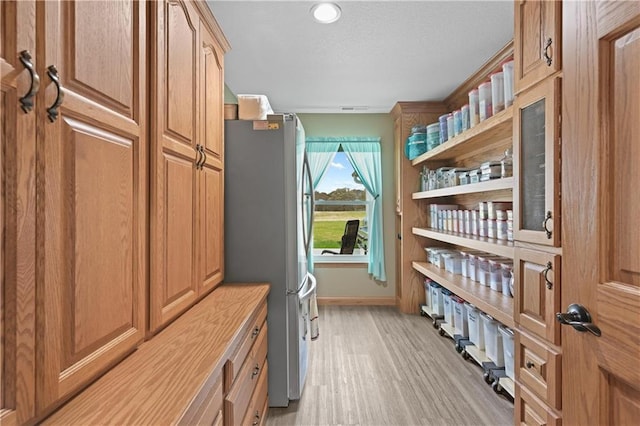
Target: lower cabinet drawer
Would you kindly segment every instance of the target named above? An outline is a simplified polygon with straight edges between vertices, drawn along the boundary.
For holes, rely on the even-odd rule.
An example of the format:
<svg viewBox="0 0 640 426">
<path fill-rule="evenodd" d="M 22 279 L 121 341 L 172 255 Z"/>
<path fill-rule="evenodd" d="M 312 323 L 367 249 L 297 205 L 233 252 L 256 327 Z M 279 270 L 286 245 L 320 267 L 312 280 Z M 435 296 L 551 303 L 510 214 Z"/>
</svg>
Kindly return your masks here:
<svg viewBox="0 0 640 426">
<path fill-rule="evenodd" d="M 265 423 L 266 411 L 268 407 L 268 383 L 267 379 L 268 375 L 268 366 L 266 361 L 264 367 L 259 377 L 257 385 L 250 402 L 242 424 L 246 426 L 257 426 Z"/>
<path fill-rule="evenodd" d="M 561 417 L 524 387 L 516 385 L 515 399 L 514 403 L 515 415 L 515 424 L 519 425 L 534 426 L 562 426 L 562 421 Z"/>
<path fill-rule="evenodd" d="M 250 401 L 255 389 L 262 370 L 266 365 L 266 349 L 267 345 L 266 332 L 264 328 L 264 338 L 257 341 L 243 365 L 224 402 L 225 418 L 225 425 L 230 426 L 239 424 L 244 418 Z"/>
<path fill-rule="evenodd" d="M 516 358 L 516 379 L 520 384 L 533 392 L 547 404 L 554 408 L 558 409 L 562 409 L 561 400 L 562 393 L 561 382 L 562 369 L 561 354 L 537 339 L 520 330 L 516 334 L 515 338 Z"/>
<path fill-rule="evenodd" d="M 252 325 L 248 333 L 246 334 L 237 350 L 227 362 L 225 366 L 225 392 L 229 391 L 251 349 L 266 327 L 267 307 L 265 302 L 259 310 L 253 321 Z"/>
</svg>

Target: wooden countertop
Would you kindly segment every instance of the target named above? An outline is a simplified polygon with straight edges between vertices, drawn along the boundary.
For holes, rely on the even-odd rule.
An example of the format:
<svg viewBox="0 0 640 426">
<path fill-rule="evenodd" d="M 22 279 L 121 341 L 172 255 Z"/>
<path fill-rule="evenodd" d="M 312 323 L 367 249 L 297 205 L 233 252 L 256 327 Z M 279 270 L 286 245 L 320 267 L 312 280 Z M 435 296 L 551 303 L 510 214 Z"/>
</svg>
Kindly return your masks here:
<svg viewBox="0 0 640 426">
<path fill-rule="evenodd" d="M 265 301 L 269 290 L 269 284 L 226 284 L 219 287 L 150 340 L 142 344 L 137 350 L 46 419 L 42 424 L 87 425 L 110 424 L 146 424 L 150 425 L 173 424 L 177 422 L 212 371 L 218 370 L 222 373 L 223 366 L 251 325 L 252 312 Z"/>
</svg>

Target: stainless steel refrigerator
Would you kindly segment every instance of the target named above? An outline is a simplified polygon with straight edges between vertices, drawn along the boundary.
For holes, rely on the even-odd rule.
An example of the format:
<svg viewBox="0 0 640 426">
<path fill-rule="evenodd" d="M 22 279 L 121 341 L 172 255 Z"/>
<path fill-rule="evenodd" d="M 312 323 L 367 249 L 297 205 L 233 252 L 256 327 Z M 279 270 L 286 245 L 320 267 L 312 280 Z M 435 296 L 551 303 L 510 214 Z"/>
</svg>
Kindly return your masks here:
<svg viewBox="0 0 640 426">
<path fill-rule="evenodd" d="M 309 255 L 313 218 L 313 193 L 308 163 L 306 159 L 304 130 L 298 118 L 292 114 L 287 114 L 270 123 L 239 120 L 225 121 L 225 282 L 248 282 L 265 281 L 272 284 L 268 300 L 268 338 L 269 406 L 284 407 L 301 396 L 307 372 L 310 340 L 309 298 L 316 292 L 316 279 L 308 272 L 307 261 Z"/>
</svg>

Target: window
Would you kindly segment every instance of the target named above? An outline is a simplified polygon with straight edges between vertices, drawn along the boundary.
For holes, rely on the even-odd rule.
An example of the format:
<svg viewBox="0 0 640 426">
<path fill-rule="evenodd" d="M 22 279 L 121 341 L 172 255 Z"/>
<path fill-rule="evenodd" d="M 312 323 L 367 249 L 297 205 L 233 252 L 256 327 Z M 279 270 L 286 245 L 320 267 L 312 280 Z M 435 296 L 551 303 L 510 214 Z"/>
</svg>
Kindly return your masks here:
<svg viewBox="0 0 640 426">
<path fill-rule="evenodd" d="M 313 261 L 346 261 L 351 262 L 358 261 L 368 263 L 368 272 L 378 281 L 386 281 L 384 262 L 384 247 L 382 227 L 382 183 L 380 138 L 364 137 L 332 137 L 328 138 L 306 137 L 306 150 L 312 176 L 316 203 L 314 225 L 314 234 L 313 255 L 309 261 L 309 269 L 313 271 Z M 332 250 L 339 253 L 342 242 L 342 236 L 350 229 L 347 234 L 355 236 L 354 254 L 348 255 L 332 254 L 322 254 L 322 250 Z M 353 233 L 354 223 L 348 220 L 357 221 L 358 233 Z M 327 245 L 331 248 L 322 248 Z"/>
<path fill-rule="evenodd" d="M 315 190 L 314 235 L 313 244 L 314 261 L 319 262 L 329 261 L 368 262 L 367 236 L 368 208 L 371 199 L 346 155 L 343 151 L 339 150 L 327 168 Z M 345 233 L 347 223 L 354 220 L 358 221 L 357 231 L 354 239 L 345 238 L 346 247 L 353 243 L 354 247 L 352 254 L 335 256 L 341 252 L 342 238 Z"/>
</svg>

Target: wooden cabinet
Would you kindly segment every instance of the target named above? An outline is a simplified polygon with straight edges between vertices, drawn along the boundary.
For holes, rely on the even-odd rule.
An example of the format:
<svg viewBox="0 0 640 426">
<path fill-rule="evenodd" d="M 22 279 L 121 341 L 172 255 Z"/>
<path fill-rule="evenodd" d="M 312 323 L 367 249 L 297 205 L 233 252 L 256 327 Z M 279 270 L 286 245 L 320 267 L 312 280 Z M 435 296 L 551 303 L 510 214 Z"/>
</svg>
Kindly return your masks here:
<svg viewBox="0 0 640 426">
<path fill-rule="evenodd" d="M 247 419 L 249 425 L 255 421 L 255 411 L 261 411 L 257 424 L 263 422 L 268 388 L 266 318 L 269 285 L 264 283 L 222 285 L 150 339 L 141 344 L 140 348 L 41 423 L 47 425 L 82 425 L 105 424 L 168 425 L 221 424 L 229 421 L 227 416 L 234 415 L 230 424 L 237 425 Z M 232 358 L 239 369 L 232 384 L 227 386 L 229 376 L 226 368 Z M 233 407 L 227 411 L 225 401 L 233 401 Z M 254 335 L 256 324 L 260 330 Z M 247 349 L 245 342 L 252 342 Z M 260 368 L 256 374 L 256 363 Z"/>
<path fill-rule="evenodd" d="M 560 344 L 560 324 L 556 321 L 555 314 L 561 310 L 560 297 L 561 257 L 555 254 L 517 247 L 515 251 L 514 268 L 515 286 L 515 316 L 520 326 L 548 341 L 555 344 Z"/>
<path fill-rule="evenodd" d="M 144 337 L 145 323 L 147 182 L 146 37 L 146 3 L 97 3 L 52 1 L 41 4 L 37 30 L 39 44 L 36 68 L 42 79 L 37 101 L 38 151 L 38 210 L 41 215 L 37 225 L 39 274 L 38 281 L 38 358 L 44 360 L 37 368 L 37 408 L 39 412 L 47 410 L 85 385 L 133 350 Z"/>
<path fill-rule="evenodd" d="M 544 0 L 516 0 L 514 7 L 515 22 L 514 43 L 516 53 L 514 66 L 515 76 L 515 92 L 518 93 L 524 90 L 560 70 L 562 66 L 561 20 L 562 8 L 562 2 L 557 0 L 548 1 Z"/>
<path fill-rule="evenodd" d="M 165 1 L 152 4 L 152 15 L 155 19 L 152 61 L 155 65 L 152 79 L 156 94 L 152 99 L 151 139 L 152 143 L 151 172 L 153 179 L 151 198 L 151 248 L 150 331 L 154 332 L 169 322 L 222 281 L 223 199 L 223 49 L 202 18 L 201 4 L 185 1 Z"/>
<path fill-rule="evenodd" d="M 560 107 L 561 85 L 560 78 L 550 78 L 518 96 L 514 103 L 515 112 L 513 125 L 515 190 L 514 197 L 514 236 L 516 240 L 530 242 L 544 245 L 559 246 L 561 241 L 560 180 L 561 163 L 560 156 Z"/>
<path fill-rule="evenodd" d="M 0 143 L 1 186 L 0 227 L 4 250 L 0 250 L 0 423 L 28 423 L 40 419 L 136 349 L 144 339 L 148 321 L 149 203 L 148 189 L 164 184 L 165 198 L 152 200 L 153 217 L 168 225 L 163 242 L 171 242 L 153 250 L 170 260 L 159 282 L 170 284 L 151 294 L 171 303 L 180 298 L 185 281 L 194 295 L 191 303 L 222 281 L 222 173 L 223 157 L 222 124 L 222 57 L 228 46 L 205 3 L 170 3 L 158 8 L 155 3 L 136 2 L 26 1 L 0 3 L 1 136 Z M 166 85 L 162 86 L 155 73 L 148 79 L 148 59 L 156 47 L 146 35 L 161 28 L 169 36 L 162 39 L 166 67 L 158 67 Z M 159 88 L 152 99 L 167 105 L 149 137 L 149 95 Z M 152 145 L 164 162 L 149 175 L 149 140 L 162 136 L 162 145 Z M 148 6 L 166 13 L 159 22 L 147 11 Z M 181 48 L 186 39 L 192 50 Z"/>
<path fill-rule="evenodd" d="M 424 302 L 425 296 L 423 285 L 423 279 L 412 267 L 412 261 L 422 255 L 423 249 L 418 240 L 410 237 L 412 227 L 418 226 L 425 221 L 426 217 L 424 212 L 416 208 L 412 199 L 412 193 L 417 190 L 419 182 L 419 170 L 404 156 L 404 143 L 411 133 L 412 127 L 419 124 L 427 124 L 437 121 L 438 117 L 446 111 L 444 104 L 437 102 L 398 102 L 391 111 L 394 121 L 394 144 L 396 191 L 396 215 L 395 224 L 398 241 L 396 243 L 396 304 L 401 311 L 406 313 L 417 312 L 419 304 Z"/>
<path fill-rule="evenodd" d="M 200 132 L 204 156 L 198 180 L 199 192 L 199 251 L 200 255 L 197 281 L 199 295 L 204 294 L 212 289 L 222 281 L 224 263 L 223 236 L 224 186 L 224 150 L 223 137 L 224 131 L 223 110 L 224 96 L 223 65 L 223 51 L 213 35 L 204 23 L 200 21 L 201 42 L 199 46 L 200 50 L 200 119 L 201 123 Z"/>
<path fill-rule="evenodd" d="M 514 264 L 515 292 L 515 319 L 519 326 L 516 342 L 516 376 L 518 380 L 516 396 L 516 421 L 525 424 L 561 424 L 561 366 L 560 327 L 554 315 L 560 311 L 562 235 L 561 186 L 561 148 L 562 56 L 561 28 L 562 20 L 562 3 L 558 1 L 517 1 L 515 3 L 515 90 L 513 130 L 514 154 L 514 236 L 516 243 Z"/>
<path fill-rule="evenodd" d="M 2 245 L 0 258 L 0 424 L 23 424 L 35 414 L 35 288 L 36 208 L 35 204 L 36 182 L 36 112 L 37 74 L 32 78 L 26 67 L 36 65 L 35 26 L 34 17 L 36 6 L 34 1 L 0 3 L 0 165 L 0 234 Z"/>
</svg>

